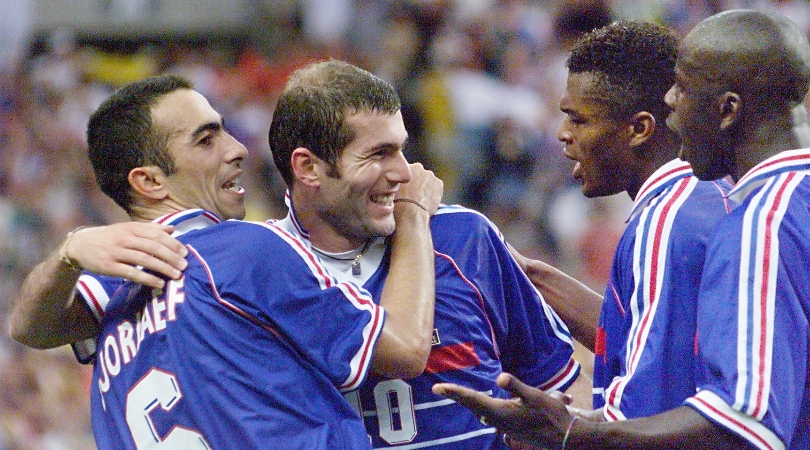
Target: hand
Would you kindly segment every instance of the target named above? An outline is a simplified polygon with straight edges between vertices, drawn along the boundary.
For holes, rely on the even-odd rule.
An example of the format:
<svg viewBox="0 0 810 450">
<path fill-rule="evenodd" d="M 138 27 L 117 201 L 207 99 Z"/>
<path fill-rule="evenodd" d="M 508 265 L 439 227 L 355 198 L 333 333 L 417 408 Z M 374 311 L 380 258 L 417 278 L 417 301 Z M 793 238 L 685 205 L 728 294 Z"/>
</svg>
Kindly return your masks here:
<svg viewBox="0 0 810 450">
<path fill-rule="evenodd" d="M 402 198 L 414 200 L 424 207 L 431 216 L 435 213 L 441 201 L 443 193 L 443 184 L 442 180 L 436 177 L 433 172 L 424 168 L 421 163 L 409 164 L 411 174 L 411 178 L 409 182 L 401 184 L 398 192 L 396 196 L 398 200 Z"/>
<path fill-rule="evenodd" d="M 79 229 L 70 239 L 66 251 L 67 256 L 76 262 L 84 269 L 98 274 L 123 278 L 156 288 L 162 288 L 165 282 L 159 277 L 134 267 L 139 266 L 174 279 L 179 279 L 187 265 L 185 258 L 188 252 L 185 246 L 171 236 L 174 227 L 152 223 L 126 222 L 112 225 Z"/>
<path fill-rule="evenodd" d="M 564 404 L 539 390 L 523 383 L 510 374 L 502 373 L 497 380 L 497 384 L 507 390 L 513 398 L 507 399 L 494 398 L 480 392 L 452 384 L 440 383 L 433 386 L 433 393 L 450 398 L 471 410 L 478 416 L 485 418 L 486 423 L 495 426 L 500 432 L 505 433 L 508 439 L 515 439 L 525 444 L 555 448 L 559 448 L 566 430 L 572 419 Z"/>
</svg>

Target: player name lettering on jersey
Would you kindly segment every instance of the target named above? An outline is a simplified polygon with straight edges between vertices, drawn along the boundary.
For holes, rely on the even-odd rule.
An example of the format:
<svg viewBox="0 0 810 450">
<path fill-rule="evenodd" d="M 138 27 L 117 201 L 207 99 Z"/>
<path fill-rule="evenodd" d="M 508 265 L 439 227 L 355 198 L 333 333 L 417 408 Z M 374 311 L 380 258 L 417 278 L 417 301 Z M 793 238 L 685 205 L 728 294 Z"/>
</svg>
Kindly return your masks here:
<svg viewBox="0 0 810 450">
<path fill-rule="evenodd" d="M 172 280 L 167 283 L 165 291 L 154 290 L 151 301 L 145 304 L 142 311 L 136 315 L 134 321 L 121 321 L 114 331 L 99 338 L 99 349 L 97 355 L 97 363 L 102 371 L 98 383 L 101 393 L 108 393 L 112 379 L 121 372 L 122 367 L 134 359 L 142 342 L 147 337 L 147 333 L 154 334 L 166 329 L 167 323 L 172 322 L 177 319 L 177 307 L 184 302 L 185 298 L 183 279 L 178 280 Z"/>
</svg>

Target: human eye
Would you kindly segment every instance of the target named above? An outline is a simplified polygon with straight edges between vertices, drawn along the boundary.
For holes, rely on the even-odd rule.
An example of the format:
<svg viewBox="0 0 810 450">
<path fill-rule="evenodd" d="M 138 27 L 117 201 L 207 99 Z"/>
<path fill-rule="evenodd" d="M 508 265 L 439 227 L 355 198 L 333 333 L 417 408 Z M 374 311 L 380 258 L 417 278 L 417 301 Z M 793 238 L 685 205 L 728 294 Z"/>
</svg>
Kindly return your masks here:
<svg viewBox="0 0 810 450">
<path fill-rule="evenodd" d="M 210 134 L 208 134 L 199 139 L 197 145 L 203 146 L 205 147 L 209 146 L 213 144 L 214 136 Z"/>
<path fill-rule="evenodd" d="M 369 154 L 368 158 L 372 160 L 383 160 L 392 156 L 396 154 L 401 150 L 392 146 L 386 146 L 375 147 Z"/>
<path fill-rule="evenodd" d="M 568 113 L 567 117 L 570 123 L 576 125 L 580 125 L 586 123 L 585 119 L 581 116 L 577 114 L 572 113 Z"/>
</svg>

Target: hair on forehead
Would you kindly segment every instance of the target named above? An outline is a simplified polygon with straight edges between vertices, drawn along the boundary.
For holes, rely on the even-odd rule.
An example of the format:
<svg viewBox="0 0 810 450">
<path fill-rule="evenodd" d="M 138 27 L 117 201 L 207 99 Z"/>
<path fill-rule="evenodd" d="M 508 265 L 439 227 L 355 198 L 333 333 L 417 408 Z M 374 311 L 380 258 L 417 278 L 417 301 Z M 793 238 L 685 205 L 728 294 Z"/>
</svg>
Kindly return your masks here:
<svg viewBox="0 0 810 450">
<path fill-rule="evenodd" d="M 571 73 L 591 73 L 595 78 L 588 95 L 606 104 L 614 114 L 627 117 L 640 111 L 647 111 L 653 114 L 657 120 L 664 120 L 669 111 L 662 99 L 674 82 L 674 71 L 679 39 L 674 31 L 666 27 L 643 21 L 626 20 L 615 22 L 586 34 L 578 40 L 572 49 L 566 64 Z"/>
</svg>

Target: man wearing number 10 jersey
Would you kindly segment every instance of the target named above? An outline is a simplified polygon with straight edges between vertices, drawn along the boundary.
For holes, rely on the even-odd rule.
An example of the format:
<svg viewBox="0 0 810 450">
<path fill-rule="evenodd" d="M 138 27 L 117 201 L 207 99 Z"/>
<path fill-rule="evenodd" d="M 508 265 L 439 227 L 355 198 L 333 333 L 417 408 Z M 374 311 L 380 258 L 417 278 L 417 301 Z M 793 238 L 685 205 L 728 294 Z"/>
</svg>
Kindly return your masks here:
<svg viewBox="0 0 810 450">
<path fill-rule="evenodd" d="M 518 374 L 546 390 L 565 390 L 577 377 L 580 365 L 572 358 L 573 346 L 566 327 L 544 301 L 517 265 L 495 225 L 479 213 L 456 206 L 440 206 L 430 221 L 434 255 L 436 297 L 432 347 L 425 370 L 408 377 L 384 375 L 374 371 L 358 391 L 345 395 L 364 421 L 374 448 L 492 449 L 506 447 L 493 428 L 484 424 L 468 410 L 431 392 L 433 383 L 451 381 L 500 397 L 508 396 L 494 381 L 505 370 Z M 385 211 L 384 202 L 389 196 L 390 185 L 404 175 L 379 166 L 390 159 L 406 162 L 402 151 L 408 141 L 398 98 L 392 86 L 370 73 L 344 62 L 332 60 L 310 64 L 293 73 L 277 103 L 268 138 L 274 161 L 288 185 L 289 216 L 274 223 L 302 240 L 338 280 L 362 285 L 374 297 L 386 292 L 382 282 L 391 272 L 389 258 L 394 253 L 388 242 L 391 231 L 381 234 L 376 217 Z M 335 116 L 343 120 L 339 127 L 331 121 Z M 339 146 L 348 136 L 355 140 Z M 393 236 L 400 232 L 398 220 Z"/>
<path fill-rule="evenodd" d="M 412 379 L 391 379 L 372 374 L 359 390 L 345 394 L 348 400 L 362 416 L 374 448 L 411 449 L 496 449 L 507 448 L 491 426 L 484 425 L 469 410 L 430 392 L 434 383 L 452 381 L 498 397 L 508 397 L 507 392 L 495 384 L 495 378 L 503 371 L 520 374 L 534 385 L 546 390 L 564 390 L 578 377 L 579 365 L 572 357 L 572 345 L 566 328 L 552 310 L 547 306 L 512 258 L 496 226 L 479 213 L 459 206 L 441 206 L 430 222 L 435 252 L 436 294 L 433 347 L 424 374 Z M 352 260 L 333 258 L 316 250 L 324 264 L 339 280 L 361 283 L 375 298 L 381 293 L 388 266 L 385 239 L 375 239 L 359 258 L 360 270 L 352 270 Z M 300 236 L 308 243 L 308 233 L 296 219 L 295 208 L 291 208 L 290 216 L 274 224 Z"/>
</svg>

